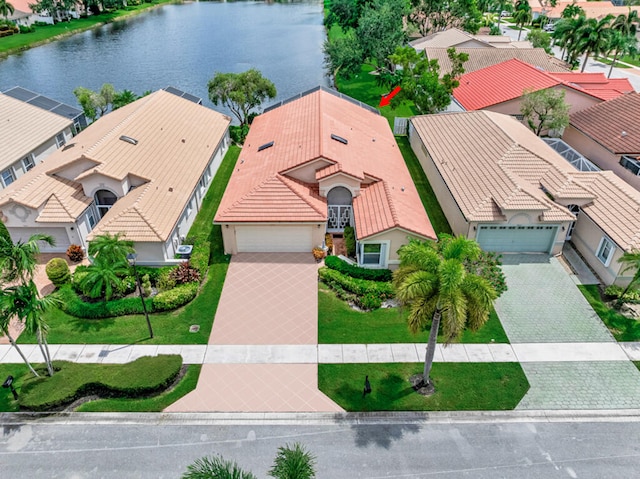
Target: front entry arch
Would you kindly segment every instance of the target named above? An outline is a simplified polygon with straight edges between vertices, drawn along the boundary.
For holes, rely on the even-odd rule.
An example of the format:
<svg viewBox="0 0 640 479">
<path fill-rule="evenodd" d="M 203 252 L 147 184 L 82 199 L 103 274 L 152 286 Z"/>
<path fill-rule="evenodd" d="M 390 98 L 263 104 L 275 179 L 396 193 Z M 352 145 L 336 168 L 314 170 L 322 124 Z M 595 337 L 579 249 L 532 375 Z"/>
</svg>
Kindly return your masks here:
<svg viewBox="0 0 640 479">
<path fill-rule="evenodd" d="M 327 232 L 342 232 L 346 226 L 352 226 L 352 195 L 349 189 L 341 186 L 333 187 L 328 193 L 327 196 L 328 209 L 327 226 Z"/>
</svg>

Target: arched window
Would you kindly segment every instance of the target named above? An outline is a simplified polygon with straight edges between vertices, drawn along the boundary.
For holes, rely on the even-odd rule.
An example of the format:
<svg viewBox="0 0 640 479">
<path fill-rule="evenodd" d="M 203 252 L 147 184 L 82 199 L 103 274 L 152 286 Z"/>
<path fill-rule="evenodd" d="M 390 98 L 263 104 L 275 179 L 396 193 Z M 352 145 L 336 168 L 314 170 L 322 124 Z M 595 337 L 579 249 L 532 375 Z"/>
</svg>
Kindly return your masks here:
<svg viewBox="0 0 640 479">
<path fill-rule="evenodd" d="M 94 196 L 95 204 L 97 208 L 101 219 L 105 215 L 118 199 L 116 195 L 112 191 L 102 189 L 97 191 Z"/>
<path fill-rule="evenodd" d="M 351 193 L 347 188 L 340 186 L 332 188 L 327 195 L 327 203 L 330 205 L 352 205 L 352 197 Z"/>
</svg>

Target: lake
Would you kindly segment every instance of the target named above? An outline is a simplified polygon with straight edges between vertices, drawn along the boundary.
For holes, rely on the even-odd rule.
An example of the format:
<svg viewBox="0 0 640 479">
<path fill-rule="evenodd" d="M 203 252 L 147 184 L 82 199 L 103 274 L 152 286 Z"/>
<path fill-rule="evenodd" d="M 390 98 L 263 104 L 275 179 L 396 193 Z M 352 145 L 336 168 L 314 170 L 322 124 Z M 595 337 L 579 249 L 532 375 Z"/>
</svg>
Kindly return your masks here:
<svg viewBox="0 0 640 479">
<path fill-rule="evenodd" d="M 288 3 L 272 3 L 247 1 L 229 2 L 195 2 L 162 6 L 127 20 L 116 22 L 17 54 L 0 61 L 0 90 L 21 86 L 72 105 L 78 105 L 72 90 L 79 85 L 96 90 L 104 83 L 112 83 L 117 90 L 128 89 L 140 94 L 147 90 L 156 90 L 170 85 L 202 98 L 205 104 L 211 106 L 207 95 L 207 81 L 217 72 L 240 72 L 255 67 L 276 84 L 278 96 L 273 102 L 282 100 L 319 85 L 327 85 L 323 63 L 322 45 L 326 37 L 323 25 L 323 0 L 307 0 Z"/>
</svg>

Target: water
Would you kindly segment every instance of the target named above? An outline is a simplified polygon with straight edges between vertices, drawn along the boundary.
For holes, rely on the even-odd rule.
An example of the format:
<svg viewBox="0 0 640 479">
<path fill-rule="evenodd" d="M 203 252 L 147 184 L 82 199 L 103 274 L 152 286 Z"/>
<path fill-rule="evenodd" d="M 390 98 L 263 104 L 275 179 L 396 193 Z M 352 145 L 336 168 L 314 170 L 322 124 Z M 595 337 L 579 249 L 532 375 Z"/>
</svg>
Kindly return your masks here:
<svg viewBox="0 0 640 479">
<path fill-rule="evenodd" d="M 147 90 L 156 90 L 171 85 L 202 98 L 206 105 L 212 106 L 208 99 L 207 82 L 217 72 L 240 72 L 254 67 L 275 83 L 278 93 L 274 103 L 328 82 L 324 74 L 322 49 L 325 33 L 322 23 L 323 0 L 306 0 L 292 3 L 270 3 L 246 1 L 228 3 L 216 2 L 198 2 L 162 6 L 127 20 L 117 22 L 17 54 L 0 61 L 0 90 L 21 86 L 72 105 L 78 105 L 72 89 L 80 85 L 97 91 L 103 83 L 112 83 L 117 90 L 128 89 L 140 94 Z"/>
</svg>

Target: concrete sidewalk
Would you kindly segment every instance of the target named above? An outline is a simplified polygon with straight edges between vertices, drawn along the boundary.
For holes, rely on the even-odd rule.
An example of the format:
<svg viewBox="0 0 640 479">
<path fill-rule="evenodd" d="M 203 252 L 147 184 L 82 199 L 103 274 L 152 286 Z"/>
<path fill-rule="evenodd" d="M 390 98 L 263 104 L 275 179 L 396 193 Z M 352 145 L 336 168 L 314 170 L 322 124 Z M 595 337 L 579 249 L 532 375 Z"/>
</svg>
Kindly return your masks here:
<svg viewBox="0 0 640 479">
<path fill-rule="evenodd" d="M 395 343 L 391 344 L 331 344 L 309 345 L 96 345 L 69 344 L 65 345 L 49 345 L 53 359 L 85 363 L 126 363 L 143 356 L 153 356 L 161 354 L 180 354 L 186 364 L 294 364 L 423 362 L 426 343 Z M 437 345 L 435 362 L 518 362 L 523 363 L 546 362 L 573 362 L 640 361 L 640 342 L 628 343 L 602 342 L 575 342 L 571 343 L 465 344 Z M 9 345 L 0 345 L 0 363 L 22 363 L 21 359 L 16 350 Z M 40 352 L 36 344 L 25 344 L 19 346 L 30 362 L 41 362 Z"/>
</svg>

